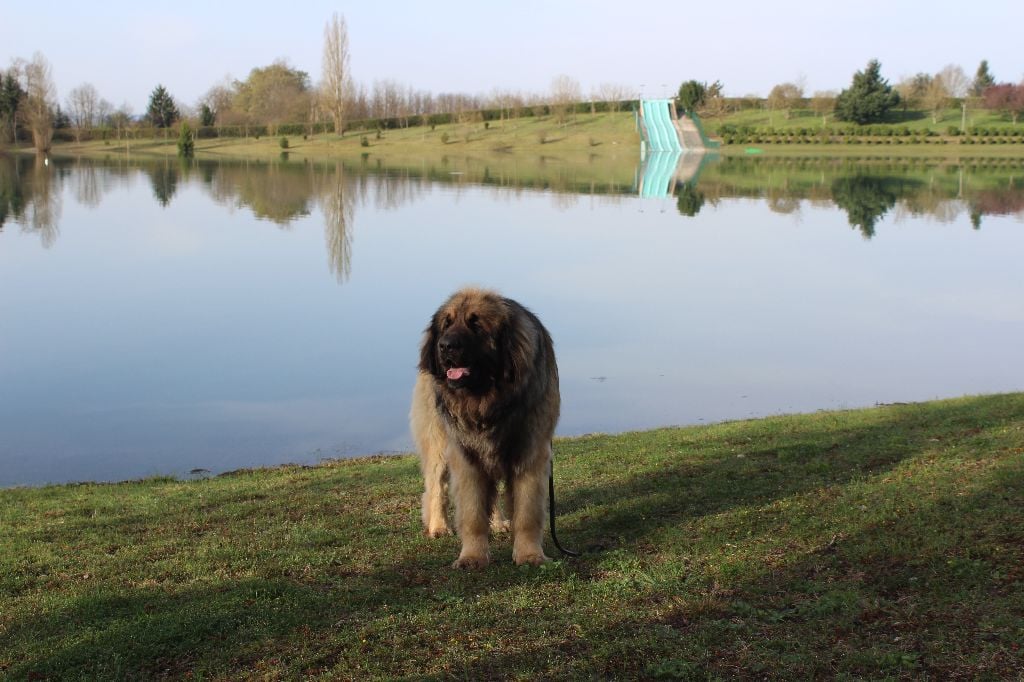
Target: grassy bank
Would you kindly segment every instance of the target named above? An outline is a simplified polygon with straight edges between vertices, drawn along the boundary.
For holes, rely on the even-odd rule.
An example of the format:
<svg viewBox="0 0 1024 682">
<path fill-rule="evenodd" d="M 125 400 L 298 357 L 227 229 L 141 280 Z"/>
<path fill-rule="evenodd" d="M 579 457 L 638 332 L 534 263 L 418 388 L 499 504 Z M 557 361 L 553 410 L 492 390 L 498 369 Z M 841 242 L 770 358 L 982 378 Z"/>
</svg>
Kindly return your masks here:
<svg viewBox="0 0 1024 682">
<path fill-rule="evenodd" d="M 507 537 L 495 541 L 496 565 L 475 574 L 448 569 L 458 549 L 455 538 L 430 541 L 420 535 L 417 466 L 412 456 L 243 472 L 190 482 L 163 479 L 117 484 L 0 490 L 0 674 L 15 679 L 174 677 L 359 679 L 854 678 L 1015 679 L 1024 669 L 1024 393 L 558 441 L 556 448 L 562 540 L 587 550 L 583 558 L 516 570 Z"/>
<path fill-rule="evenodd" d="M 340 137 L 332 133 L 309 136 L 282 135 L 242 138 L 230 137 L 195 140 L 195 153 L 198 158 L 279 158 L 283 151 L 291 159 L 320 160 L 338 158 L 360 158 L 366 155 L 373 159 L 384 159 L 390 164 L 408 162 L 421 159 L 493 154 L 553 157 L 585 162 L 593 157 L 636 156 L 639 148 L 639 138 L 632 112 L 581 114 L 560 123 L 553 115 L 498 121 L 401 128 L 381 131 L 352 131 Z M 54 155 L 97 156 L 128 154 L 143 156 L 177 156 L 176 133 L 169 132 L 167 139 L 97 140 L 80 143 L 55 143 L 51 151 Z M 282 136 L 287 138 L 287 149 L 281 146 Z"/>
</svg>

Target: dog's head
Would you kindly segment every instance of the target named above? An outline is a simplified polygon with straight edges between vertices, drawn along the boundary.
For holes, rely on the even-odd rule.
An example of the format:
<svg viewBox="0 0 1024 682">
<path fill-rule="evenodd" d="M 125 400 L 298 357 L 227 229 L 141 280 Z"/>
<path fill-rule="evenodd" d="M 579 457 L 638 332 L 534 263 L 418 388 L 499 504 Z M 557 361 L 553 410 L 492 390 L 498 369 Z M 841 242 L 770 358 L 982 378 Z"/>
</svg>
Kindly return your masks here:
<svg viewBox="0 0 1024 682">
<path fill-rule="evenodd" d="M 514 319 L 508 302 L 495 292 L 470 288 L 457 291 L 436 311 L 426 331 L 421 348 L 419 368 L 455 390 L 485 391 L 501 380 L 514 380 L 516 362 L 514 348 Z"/>
</svg>

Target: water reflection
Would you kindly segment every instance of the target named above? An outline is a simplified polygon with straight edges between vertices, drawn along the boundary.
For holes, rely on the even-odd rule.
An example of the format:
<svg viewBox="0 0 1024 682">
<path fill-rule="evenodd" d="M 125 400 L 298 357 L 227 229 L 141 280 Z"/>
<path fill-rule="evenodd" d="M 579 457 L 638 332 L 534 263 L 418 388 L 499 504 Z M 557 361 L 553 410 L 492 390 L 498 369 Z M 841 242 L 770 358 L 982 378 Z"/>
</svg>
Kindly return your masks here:
<svg viewBox="0 0 1024 682">
<path fill-rule="evenodd" d="M 61 171 L 47 163 L 43 156 L 17 161 L 0 158 L 0 231 L 8 221 L 19 224 L 23 231 L 37 233 L 44 248 L 51 248 L 59 235 L 59 224 L 62 208 L 59 188 Z"/>
<path fill-rule="evenodd" d="M 729 157 L 706 165 L 692 191 L 713 204 L 722 199 L 743 197 L 763 199 L 773 212 L 798 216 L 804 203 L 816 206 L 837 206 L 845 212 L 849 223 L 867 239 L 874 237 L 881 221 L 889 215 L 897 223 L 908 217 L 925 216 L 942 223 L 951 223 L 966 213 L 975 229 L 980 228 L 985 216 L 1021 214 L 1024 210 L 1024 158 L 951 160 L 947 159 L 913 159 L 757 158 L 735 158 Z M 702 204 L 690 197 L 680 202 L 680 214 L 691 216 L 695 203 L 698 211 Z"/>
<path fill-rule="evenodd" d="M 954 162 L 940 159 L 900 161 L 768 158 L 729 158 L 668 152 L 651 154 L 638 166 L 634 181 L 599 181 L 542 157 L 533 164 L 473 159 L 433 161 L 392 168 L 368 159 L 322 163 L 301 162 L 144 160 L 128 164 L 122 160 L 53 160 L 47 166 L 41 158 L 0 158 L 0 230 L 8 222 L 37 234 L 45 247 L 53 246 L 59 235 L 63 183 L 71 183 L 75 202 L 86 207 L 97 207 L 112 187 L 130 183 L 137 172 L 146 176 L 157 204 L 168 207 L 184 184 L 197 184 L 218 204 L 246 210 L 285 229 L 317 208 L 323 214 L 328 267 L 341 283 L 348 279 L 353 264 L 352 229 L 358 205 L 370 202 L 377 208 L 394 209 L 418 200 L 432 183 L 440 183 L 459 188 L 477 184 L 516 191 L 542 190 L 551 192 L 555 206 L 567 211 L 583 195 L 601 196 L 612 201 L 638 195 L 645 198 L 675 198 L 678 215 L 692 219 L 707 206 L 729 198 L 763 198 L 771 212 L 799 216 L 803 203 L 835 205 L 845 211 L 849 223 L 867 239 L 875 237 L 880 221 L 890 215 L 896 223 L 909 216 L 927 216 L 946 224 L 967 213 L 974 228 L 979 230 L 985 216 L 1014 214 L 1024 212 L 1024 159 Z M 624 178 L 632 172 L 627 163 L 617 177 Z"/>
<path fill-rule="evenodd" d="M 549 324 L 558 343 L 564 399 L 560 434 L 605 431 L 1023 388 L 1018 348 L 1024 341 L 1019 260 L 1024 234 L 1006 214 L 1024 215 L 1024 160 L 981 163 L 722 159 L 672 168 L 659 199 L 643 199 L 636 160 L 610 167 L 599 158 L 573 166 L 555 159 L 449 158 L 388 167 L 374 159 L 309 164 L 294 157 L 286 162 L 79 161 L 0 157 L 0 485 L 224 469 L 409 448 L 405 418 L 417 339 L 436 302 L 461 283 L 492 285 L 528 302 Z"/>
<path fill-rule="evenodd" d="M 869 239 L 875 235 L 875 227 L 879 220 L 894 207 L 901 192 L 903 182 L 899 178 L 879 177 L 868 175 L 854 175 L 835 179 L 831 189 L 833 202 L 847 213 L 850 225 L 859 229 L 865 238 Z"/>
</svg>

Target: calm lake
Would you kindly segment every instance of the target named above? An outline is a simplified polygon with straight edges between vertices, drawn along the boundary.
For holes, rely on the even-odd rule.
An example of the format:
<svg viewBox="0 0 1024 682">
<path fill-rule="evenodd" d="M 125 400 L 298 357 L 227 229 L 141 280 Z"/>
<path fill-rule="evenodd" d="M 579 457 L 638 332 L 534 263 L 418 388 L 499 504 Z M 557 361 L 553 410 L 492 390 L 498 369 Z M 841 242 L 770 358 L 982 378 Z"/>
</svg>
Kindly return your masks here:
<svg viewBox="0 0 1024 682">
<path fill-rule="evenodd" d="M 605 432 L 1024 389 L 1024 160 L 683 159 L 566 165 L 555 159 L 449 159 L 389 170 L 370 159 L 348 163 L 123 161 L 97 162 L 0 158 L 0 486 L 171 475 L 410 450 L 407 416 L 420 336 L 436 306 L 459 285 L 494 287 L 536 311 L 554 336 L 561 372 L 563 407 L 560 435 Z"/>
</svg>

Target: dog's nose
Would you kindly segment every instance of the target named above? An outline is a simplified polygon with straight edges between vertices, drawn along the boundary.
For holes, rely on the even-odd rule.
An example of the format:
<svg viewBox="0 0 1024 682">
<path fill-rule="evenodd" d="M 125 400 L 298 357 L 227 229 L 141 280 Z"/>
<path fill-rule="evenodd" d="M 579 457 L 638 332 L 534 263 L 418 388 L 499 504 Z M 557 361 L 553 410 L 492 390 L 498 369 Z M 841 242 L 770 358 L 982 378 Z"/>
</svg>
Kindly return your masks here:
<svg viewBox="0 0 1024 682">
<path fill-rule="evenodd" d="M 450 336 L 445 336 L 440 339 L 438 346 L 441 353 L 451 353 L 459 351 L 462 349 L 462 341 L 456 337 Z"/>
</svg>

